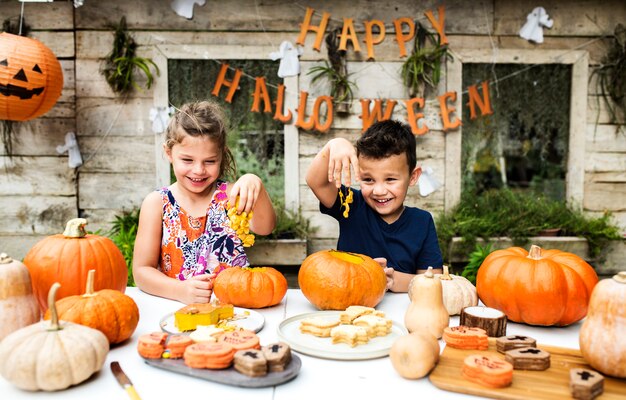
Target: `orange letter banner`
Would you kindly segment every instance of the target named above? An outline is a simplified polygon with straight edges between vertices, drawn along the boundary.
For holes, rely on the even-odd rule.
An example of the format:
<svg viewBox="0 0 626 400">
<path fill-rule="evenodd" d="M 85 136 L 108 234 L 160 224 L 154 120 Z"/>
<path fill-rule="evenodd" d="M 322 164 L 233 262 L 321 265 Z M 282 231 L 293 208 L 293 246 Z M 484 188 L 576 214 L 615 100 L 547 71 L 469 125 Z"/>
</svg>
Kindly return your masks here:
<svg viewBox="0 0 626 400">
<path fill-rule="evenodd" d="M 311 26 L 311 21 L 313 14 L 315 10 L 311 8 L 307 7 L 304 23 L 300 24 L 301 28 L 300 34 L 295 43 L 304 46 L 304 44 L 307 32 L 310 31 L 316 32 L 316 39 L 312 48 L 319 52 L 322 40 L 324 36 L 329 18 L 330 18 L 330 13 L 324 12 L 322 16 L 322 20 L 319 26 Z"/>
<path fill-rule="evenodd" d="M 406 57 L 407 55 L 405 44 L 408 41 L 412 39 L 415 33 L 415 25 L 413 20 L 407 17 L 403 17 L 393 21 L 395 27 L 396 39 L 397 40 L 400 52 L 400 57 Z M 403 35 L 402 28 L 403 23 L 409 26 L 409 32 L 407 35 Z"/>
<path fill-rule="evenodd" d="M 252 108 L 251 109 L 252 112 L 260 112 L 260 101 L 263 100 L 264 104 L 264 113 L 271 113 L 271 104 L 268 91 L 266 86 L 265 77 L 255 77 L 255 91 L 253 95 L 254 99 Z"/>
<path fill-rule="evenodd" d="M 443 132 L 456 128 L 462 124 L 461 120 L 457 118 L 453 123 L 450 119 L 450 114 L 455 111 L 455 107 L 448 107 L 447 102 L 448 97 L 452 102 L 456 102 L 456 92 L 447 92 L 437 98 L 439 98 L 439 100 L 443 125 Z"/>
<path fill-rule="evenodd" d="M 308 92 L 304 91 L 300 91 L 300 100 L 298 108 L 298 117 L 295 126 L 309 131 L 314 129 L 320 132 L 327 132 L 331 127 L 333 120 L 333 110 L 332 97 L 328 96 L 321 96 L 316 99 L 313 108 L 313 114 L 308 121 L 305 121 L 306 104 L 308 96 Z M 327 116 L 325 124 L 321 126 L 319 119 L 319 114 L 322 103 L 325 103 L 327 107 Z"/>
<path fill-rule="evenodd" d="M 382 100 L 378 99 L 374 100 L 374 106 L 370 113 L 370 99 L 362 99 L 360 100 L 362 111 L 360 118 L 362 119 L 362 132 L 365 132 L 374 122 L 379 121 L 385 121 L 391 119 L 394 108 L 397 103 L 395 100 L 387 100 L 387 106 L 385 109 L 384 115 L 382 115 Z"/>
<path fill-rule="evenodd" d="M 448 40 L 446 36 L 444 31 L 445 21 L 445 7 L 442 5 L 438 7 L 438 11 L 440 22 L 436 20 L 431 10 L 425 11 L 425 15 L 429 20 L 434 28 L 438 33 L 440 37 L 440 45 L 444 45 L 448 44 Z"/>
<path fill-rule="evenodd" d="M 365 40 L 367 51 L 367 60 L 374 59 L 374 54 L 373 45 L 379 44 L 384 40 L 385 36 L 385 27 L 383 22 L 379 20 L 373 20 L 364 22 L 365 28 Z M 378 35 L 374 40 L 373 33 L 373 26 L 377 26 L 379 29 L 379 33 Z"/>
<path fill-rule="evenodd" d="M 477 85 L 472 85 L 468 87 L 468 92 L 469 100 L 467 104 L 470 108 L 470 119 L 472 120 L 476 118 L 475 104 L 476 106 L 477 104 L 481 112 L 481 116 L 493 114 L 493 109 L 491 108 L 490 101 L 489 86 L 487 81 L 483 81 L 481 84 L 482 88 L 483 96 L 482 100 L 478 92 Z"/>
<path fill-rule="evenodd" d="M 217 97 L 221 89 L 222 85 L 229 87 L 229 91 L 227 96 L 225 100 L 229 103 L 231 103 L 234 94 L 238 87 L 239 82 L 242 72 L 239 68 L 235 70 L 235 75 L 232 81 L 225 80 L 226 73 L 230 65 L 222 62 L 220 71 L 216 82 L 213 89 L 212 94 Z"/>
<path fill-rule="evenodd" d="M 407 109 L 408 117 L 408 121 L 411 127 L 412 133 L 415 135 L 424 135 L 430 130 L 425 122 L 421 128 L 418 125 L 418 120 L 424 117 L 424 113 L 416 113 L 414 107 L 415 103 L 420 109 L 424 107 L 424 99 L 417 97 L 405 101 Z"/>
<path fill-rule="evenodd" d="M 273 119 L 277 120 L 283 123 L 289 123 L 292 118 L 292 114 L 291 110 L 286 110 L 288 111 L 287 115 L 282 114 L 283 109 L 284 105 L 284 101 L 285 85 L 280 83 L 278 86 L 278 91 L 276 103 L 276 110 Z"/>
<path fill-rule="evenodd" d="M 347 42 L 349 39 L 352 43 L 353 48 L 356 53 L 361 51 L 353 24 L 353 20 L 350 18 L 344 18 L 343 23 L 342 32 L 340 36 L 340 41 L 338 49 L 345 51 L 347 48 Z"/>
</svg>

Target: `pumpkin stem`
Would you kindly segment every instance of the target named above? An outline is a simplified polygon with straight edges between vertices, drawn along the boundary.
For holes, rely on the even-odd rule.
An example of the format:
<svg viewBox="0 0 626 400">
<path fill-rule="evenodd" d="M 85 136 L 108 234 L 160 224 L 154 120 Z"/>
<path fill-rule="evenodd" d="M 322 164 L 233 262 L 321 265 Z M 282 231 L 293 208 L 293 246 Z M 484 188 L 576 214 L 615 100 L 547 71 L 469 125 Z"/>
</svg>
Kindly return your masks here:
<svg viewBox="0 0 626 400">
<path fill-rule="evenodd" d="M 625 283 L 626 285 L 626 271 L 622 271 L 617 274 L 613 276 L 613 279 L 620 283 Z"/>
<path fill-rule="evenodd" d="M 2 252 L 4 253 L 0 253 L 0 264 L 7 264 L 12 262 L 13 260 L 7 255 L 9 254 Z"/>
<path fill-rule="evenodd" d="M 452 280 L 452 278 L 449 273 L 449 268 L 447 265 L 443 265 L 443 275 L 441 276 L 440 277 L 441 280 Z"/>
<path fill-rule="evenodd" d="M 424 274 L 425 277 L 430 278 L 434 278 L 433 269 L 433 267 L 429 266 L 427 270 Z"/>
<path fill-rule="evenodd" d="M 47 330 L 52 331 L 57 331 L 62 329 L 59 324 L 58 315 L 55 302 L 57 292 L 61 285 L 56 281 L 51 287 L 48 296 L 48 303 L 51 314 L 50 325 Z"/>
<path fill-rule="evenodd" d="M 538 260 L 542 259 L 542 250 L 539 246 L 535 245 L 531 245 L 527 258 Z"/>
<path fill-rule="evenodd" d="M 88 270 L 88 274 L 86 286 L 85 293 L 82 297 L 91 297 L 95 296 L 94 289 L 94 287 L 95 269 Z"/>
<path fill-rule="evenodd" d="M 83 218 L 75 218 L 68 221 L 66 225 L 65 231 L 63 233 L 64 236 L 68 238 L 84 238 L 87 234 L 85 228 L 86 223 L 87 225 L 87 220 Z"/>
</svg>

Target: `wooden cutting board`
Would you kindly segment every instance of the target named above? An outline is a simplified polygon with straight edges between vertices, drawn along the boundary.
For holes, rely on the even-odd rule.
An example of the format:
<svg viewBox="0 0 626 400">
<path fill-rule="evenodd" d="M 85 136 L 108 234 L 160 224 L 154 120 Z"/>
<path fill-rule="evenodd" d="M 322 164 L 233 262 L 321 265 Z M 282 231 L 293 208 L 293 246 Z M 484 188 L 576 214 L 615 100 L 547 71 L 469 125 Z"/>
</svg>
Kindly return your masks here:
<svg viewBox="0 0 626 400">
<path fill-rule="evenodd" d="M 488 353 L 492 355 L 496 354 L 504 360 L 504 354 L 498 353 L 495 344 L 495 338 L 490 338 L 488 351 L 470 350 L 460 350 L 446 346 L 435 369 L 429 375 L 430 381 L 437 387 L 444 390 L 498 399 L 515 399 L 526 400 L 530 398 L 557 400 L 572 398 L 569 388 L 569 369 L 574 368 L 583 368 L 592 369 L 584 360 L 579 350 L 568 349 L 557 347 L 540 345 L 536 346 L 551 353 L 551 366 L 545 371 L 534 371 L 514 370 L 512 383 L 510 387 L 497 389 L 487 387 L 468 381 L 462 377 L 462 367 L 465 357 L 474 354 Z M 619 399 L 626 399 L 626 380 L 605 376 L 603 394 L 596 398 L 600 400 Z"/>
</svg>

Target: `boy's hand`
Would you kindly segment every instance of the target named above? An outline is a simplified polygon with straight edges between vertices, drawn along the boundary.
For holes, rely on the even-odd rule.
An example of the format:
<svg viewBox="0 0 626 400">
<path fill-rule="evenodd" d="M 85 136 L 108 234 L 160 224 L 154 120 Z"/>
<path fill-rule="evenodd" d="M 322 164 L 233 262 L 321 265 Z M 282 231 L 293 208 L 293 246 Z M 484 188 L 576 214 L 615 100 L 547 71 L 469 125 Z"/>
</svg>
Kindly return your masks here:
<svg viewBox="0 0 626 400">
<path fill-rule="evenodd" d="M 380 257 L 376 258 L 373 258 L 374 261 L 378 262 L 383 269 L 385 273 L 387 280 L 386 290 L 388 291 L 392 288 L 394 281 L 393 277 L 394 279 L 393 273 L 394 275 L 394 269 L 390 267 L 387 267 L 387 262 L 386 258 Z"/>
<path fill-rule="evenodd" d="M 183 290 L 179 299 L 178 300 L 186 304 L 197 303 L 208 303 L 212 297 L 214 279 L 216 275 L 214 274 L 204 274 L 202 275 L 198 275 L 181 282 L 182 284 Z"/>
<path fill-rule="evenodd" d="M 263 187 L 261 179 L 257 176 L 253 174 L 245 174 L 236 181 L 231 187 L 229 195 L 229 202 L 230 208 L 236 204 L 237 196 L 239 196 L 239 203 L 237 209 L 237 213 L 245 212 L 248 213 L 253 210 L 255 204 Z"/>
<path fill-rule="evenodd" d="M 328 182 L 334 182 L 336 187 L 340 188 L 342 181 L 342 174 L 344 177 L 344 184 L 348 187 L 350 187 L 352 182 L 351 170 L 351 166 L 354 171 L 355 177 L 355 182 L 359 180 L 359 174 L 358 160 L 354 146 L 347 140 L 343 138 L 336 138 L 331 140 L 327 143 L 329 160 L 328 169 Z"/>
</svg>

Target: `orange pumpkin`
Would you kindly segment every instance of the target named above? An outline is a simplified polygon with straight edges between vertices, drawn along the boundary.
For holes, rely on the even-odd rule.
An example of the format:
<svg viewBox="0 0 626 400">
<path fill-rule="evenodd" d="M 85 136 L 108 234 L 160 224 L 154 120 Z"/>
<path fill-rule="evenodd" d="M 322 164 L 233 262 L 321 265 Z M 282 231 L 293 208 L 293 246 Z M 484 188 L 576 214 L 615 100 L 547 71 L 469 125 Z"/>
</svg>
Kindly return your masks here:
<svg viewBox="0 0 626 400">
<path fill-rule="evenodd" d="M 358 305 L 370 307 L 376 306 L 383 299 L 386 289 L 386 276 L 381 265 L 366 255 L 332 250 L 323 250 L 309 255 L 303 262 L 298 273 L 298 281 L 301 291 L 308 300 L 320 310 L 343 310 L 352 305 Z"/>
<path fill-rule="evenodd" d="M 273 306 L 281 302 L 287 291 L 288 286 L 287 281 L 283 274 L 271 267 L 253 267 L 249 268 L 243 267 L 229 267 L 220 271 L 215 279 L 213 290 L 215 295 L 222 303 L 231 304 L 235 306 L 249 308 L 261 308 Z"/>
<path fill-rule="evenodd" d="M 582 259 L 574 254 L 557 250 L 542 250 L 539 246 L 532 245 L 529 252 L 518 246 L 492 252 L 484 261 L 479 269 L 476 280 L 477 295 L 485 305 L 499 310 L 505 313 L 509 320 L 534 325 L 553 326 L 566 326 L 578 321 L 586 316 L 591 293 L 598 280 L 597 275 L 592 267 Z"/>
<path fill-rule="evenodd" d="M 63 85 L 63 73 L 59 62 L 50 49 L 37 40 L 6 33 L 0 33 L 0 120 L 23 121 L 33 119 L 42 115 L 49 111 L 57 101 L 61 93 Z"/>
<path fill-rule="evenodd" d="M 98 291 L 94 291 L 94 280 L 95 270 L 89 270 L 85 294 L 66 297 L 55 302 L 59 319 L 75 323 L 97 329 L 103 333 L 111 344 L 120 343 L 132 336 L 138 324 L 139 318 L 139 310 L 133 299 L 117 290 L 105 289 Z M 44 317 L 47 321 L 51 316 L 50 310 L 47 310 Z"/>
<path fill-rule="evenodd" d="M 48 310 L 47 295 L 53 283 L 58 281 L 62 285 L 57 294 L 58 299 L 74 295 L 81 294 L 86 286 L 87 276 L 90 269 L 96 269 L 96 277 L 94 283 L 95 290 L 112 289 L 124 292 L 127 284 L 127 266 L 123 255 L 112 240 L 105 237 L 86 233 L 85 228 L 87 220 L 80 218 L 68 221 L 65 233 L 47 237 L 35 244 L 26 255 L 23 262 L 29 270 L 33 286 L 33 291 L 38 300 L 42 313 Z"/>
</svg>

